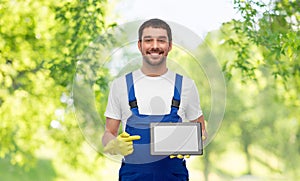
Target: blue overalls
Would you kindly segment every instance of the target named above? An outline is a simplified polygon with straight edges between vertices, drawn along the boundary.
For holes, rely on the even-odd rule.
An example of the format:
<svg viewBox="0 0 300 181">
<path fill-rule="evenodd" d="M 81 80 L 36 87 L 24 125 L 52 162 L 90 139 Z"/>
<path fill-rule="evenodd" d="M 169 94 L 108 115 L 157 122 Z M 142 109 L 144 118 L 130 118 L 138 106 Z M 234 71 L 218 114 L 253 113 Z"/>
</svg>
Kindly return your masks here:
<svg viewBox="0 0 300 181">
<path fill-rule="evenodd" d="M 175 84 L 174 89 L 174 93 L 170 113 L 166 115 L 147 115 L 139 114 L 133 83 L 133 78 L 132 73 L 126 74 L 126 79 L 128 94 L 129 102 L 130 108 L 131 106 L 132 115 L 128 118 L 126 126 L 125 131 L 131 135 L 140 135 L 142 139 L 133 141 L 133 145 L 134 149 L 133 153 L 129 155 L 124 157 L 119 173 L 119 181 L 184 181 L 188 180 L 188 169 L 187 171 L 185 160 L 176 158 L 171 159 L 169 156 L 155 156 L 150 154 L 150 122 L 182 122 L 182 120 L 177 113 L 179 108 L 182 83 L 182 75 L 176 74 Z"/>
</svg>

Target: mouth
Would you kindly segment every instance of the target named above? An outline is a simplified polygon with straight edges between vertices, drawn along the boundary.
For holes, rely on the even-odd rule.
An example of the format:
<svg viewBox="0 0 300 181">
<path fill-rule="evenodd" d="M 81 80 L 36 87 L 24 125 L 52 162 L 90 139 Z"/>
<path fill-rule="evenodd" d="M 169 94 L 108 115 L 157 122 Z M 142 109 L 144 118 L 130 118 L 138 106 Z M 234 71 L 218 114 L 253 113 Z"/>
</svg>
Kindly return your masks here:
<svg viewBox="0 0 300 181">
<path fill-rule="evenodd" d="M 148 51 L 147 50 L 146 55 L 156 58 L 154 57 L 160 57 L 164 55 L 164 52 L 162 51 Z"/>
</svg>

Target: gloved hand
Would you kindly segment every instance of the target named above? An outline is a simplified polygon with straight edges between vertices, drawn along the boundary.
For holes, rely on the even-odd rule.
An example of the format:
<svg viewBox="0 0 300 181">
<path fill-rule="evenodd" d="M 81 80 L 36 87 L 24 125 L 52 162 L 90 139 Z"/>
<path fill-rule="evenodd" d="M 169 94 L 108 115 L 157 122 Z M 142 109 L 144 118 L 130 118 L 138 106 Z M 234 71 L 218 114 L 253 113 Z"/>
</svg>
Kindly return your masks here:
<svg viewBox="0 0 300 181">
<path fill-rule="evenodd" d="M 190 155 L 183 155 L 180 154 L 176 155 L 170 155 L 170 157 L 171 159 L 176 158 L 182 159 L 185 158 L 190 158 Z M 202 139 L 204 142 L 207 138 L 207 132 L 205 131 L 202 137 Z"/>
<path fill-rule="evenodd" d="M 124 132 L 123 132 L 114 139 L 108 142 L 106 146 L 104 148 L 104 152 L 107 153 L 114 155 L 120 154 L 124 156 L 128 155 L 132 153 L 133 153 L 133 140 L 139 140 L 141 137 L 137 135 L 133 136 L 130 136 L 128 133 Z"/>
<path fill-rule="evenodd" d="M 182 159 L 185 158 L 190 158 L 190 155 L 183 155 L 180 154 L 176 155 L 170 155 L 170 157 L 171 159 L 176 158 Z"/>
</svg>

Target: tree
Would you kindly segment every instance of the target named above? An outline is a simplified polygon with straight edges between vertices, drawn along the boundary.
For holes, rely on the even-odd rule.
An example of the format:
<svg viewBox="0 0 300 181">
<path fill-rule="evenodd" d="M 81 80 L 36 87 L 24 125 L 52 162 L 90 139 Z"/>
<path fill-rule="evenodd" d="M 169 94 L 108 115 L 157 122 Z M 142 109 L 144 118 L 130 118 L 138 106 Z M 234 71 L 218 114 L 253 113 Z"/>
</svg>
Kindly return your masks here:
<svg viewBox="0 0 300 181">
<path fill-rule="evenodd" d="M 266 166 L 273 172 L 287 173 L 288 177 L 295 178 L 299 178 L 299 173 L 295 168 L 297 167 L 299 148 L 298 143 L 292 141 L 299 133 L 299 116 L 295 108 L 299 106 L 299 55 L 300 51 L 299 26 L 299 3 L 296 1 L 283 1 L 272 2 L 265 4 L 260 1 L 235 1 L 236 8 L 243 18 L 239 20 L 234 20 L 224 24 L 221 29 L 224 37 L 221 37 L 222 47 L 230 47 L 233 52 L 233 57 L 226 57 L 226 60 L 222 59 L 223 69 L 228 79 L 235 83 L 240 81 L 245 88 L 251 87 L 251 91 L 260 91 L 258 94 L 240 99 L 245 107 L 241 106 L 237 111 L 245 111 L 246 115 L 257 114 L 250 119 L 246 116 L 241 117 L 238 124 L 242 134 L 253 133 L 253 131 L 259 135 L 264 135 L 264 139 L 257 140 L 248 136 L 244 137 L 240 135 L 241 142 L 244 146 L 247 157 L 260 163 Z M 248 148 L 258 147 L 262 148 L 267 153 L 276 157 L 282 165 L 276 168 L 268 163 L 264 163 L 262 155 L 248 154 Z M 286 152 L 293 154 L 293 160 L 286 156 Z M 250 147 L 249 143 L 249 138 L 255 140 Z M 243 96 L 247 95 L 251 95 L 251 92 L 245 93 L 240 92 Z M 241 120 L 248 120 L 246 124 Z M 274 132 L 281 134 L 274 136 Z"/>
<path fill-rule="evenodd" d="M 279 81 L 281 81 L 288 89 L 292 88 L 296 90 L 296 93 L 299 93 L 299 60 L 300 46 L 299 29 L 300 19 L 299 14 L 300 4 L 296 1 L 288 1 L 284 0 L 280 1 L 272 1 L 268 4 L 258 1 L 253 0 L 245 1 L 236 0 L 234 3 L 238 12 L 242 15 L 242 20 L 234 20 L 225 24 L 224 27 L 230 27 L 230 31 L 223 31 L 228 35 L 225 41 L 236 50 L 236 59 L 232 61 L 228 61 L 224 63 L 224 70 L 230 78 L 231 69 L 237 69 L 241 71 L 246 78 L 254 79 L 256 78 L 255 71 L 261 68 L 265 68 L 269 69 L 271 74 Z M 262 53 L 259 57 L 254 57 L 252 52 L 255 45 Z M 290 92 L 292 97 L 296 98 L 297 96 Z M 299 104 L 299 99 L 298 97 L 296 103 Z"/>
<path fill-rule="evenodd" d="M 60 148 L 60 156 L 71 165 L 81 167 L 91 171 L 93 164 L 87 164 L 82 149 L 85 141 L 73 116 L 65 111 L 71 111 L 72 101 L 71 89 L 79 55 L 83 53 L 89 44 L 108 28 L 115 26 L 114 22 L 110 24 L 106 22 L 107 1 L 83 1 L 75 0 L 59 2 L 42 0 L 38 1 L 15 1 L 3 0 L 0 5 L 0 86 L 0 136 L 1 140 L 0 153 L 0 158 L 10 158 L 12 164 L 30 167 L 36 158 L 36 153 L 40 148 L 45 147 L 56 149 Z M 107 83 L 103 73 L 95 83 L 105 89 Z M 102 44 L 106 44 L 110 40 L 103 38 Z"/>
</svg>

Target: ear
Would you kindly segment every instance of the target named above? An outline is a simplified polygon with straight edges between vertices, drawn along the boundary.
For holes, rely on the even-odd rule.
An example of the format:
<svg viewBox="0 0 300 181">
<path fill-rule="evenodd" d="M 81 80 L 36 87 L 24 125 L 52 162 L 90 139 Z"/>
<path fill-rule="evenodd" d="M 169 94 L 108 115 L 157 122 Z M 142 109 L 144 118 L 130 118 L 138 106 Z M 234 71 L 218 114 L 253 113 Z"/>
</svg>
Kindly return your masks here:
<svg viewBox="0 0 300 181">
<path fill-rule="evenodd" d="M 173 41 L 169 42 L 169 53 L 172 49 L 172 42 Z"/>
<path fill-rule="evenodd" d="M 138 42 L 138 47 L 141 53 L 142 50 L 142 46 L 141 43 L 142 43 L 140 39 Z"/>
</svg>

